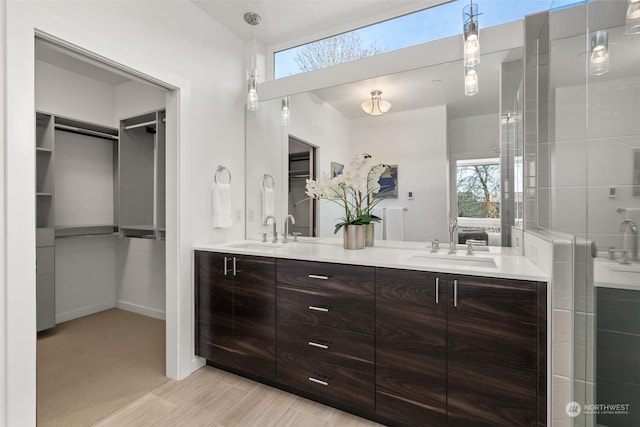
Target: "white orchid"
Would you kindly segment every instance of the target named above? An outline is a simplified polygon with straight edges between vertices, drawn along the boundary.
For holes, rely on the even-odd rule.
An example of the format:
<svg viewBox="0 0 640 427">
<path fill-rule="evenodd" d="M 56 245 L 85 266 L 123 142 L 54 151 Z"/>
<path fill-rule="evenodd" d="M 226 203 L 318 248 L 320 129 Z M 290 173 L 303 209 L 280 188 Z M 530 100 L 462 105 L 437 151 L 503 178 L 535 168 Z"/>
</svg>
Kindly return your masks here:
<svg viewBox="0 0 640 427">
<path fill-rule="evenodd" d="M 372 157 L 368 154 L 364 153 L 356 156 L 350 162 L 348 167 L 344 169 L 343 173 L 332 178 L 325 174 L 318 181 L 306 179 L 306 193 L 310 198 L 330 200 L 342 206 L 345 212 L 344 216 L 336 226 L 335 233 L 344 225 L 353 224 L 367 224 L 381 219 L 372 215 L 371 210 L 379 200 L 375 198 L 375 194 L 379 192 L 380 188 L 378 181 L 382 173 L 386 170 L 387 166 L 374 163 Z"/>
</svg>

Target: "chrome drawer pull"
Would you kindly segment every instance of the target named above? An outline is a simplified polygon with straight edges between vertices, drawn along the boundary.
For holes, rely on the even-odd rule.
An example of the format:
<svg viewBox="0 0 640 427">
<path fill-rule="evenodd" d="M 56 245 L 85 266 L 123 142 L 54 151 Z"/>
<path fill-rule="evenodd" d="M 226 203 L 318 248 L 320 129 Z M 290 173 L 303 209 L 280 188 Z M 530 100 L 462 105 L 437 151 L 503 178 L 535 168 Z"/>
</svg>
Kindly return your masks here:
<svg viewBox="0 0 640 427">
<path fill-rule="evenodd" d="M 321 275 L 309 274 L 308 277 L 314 279 L 327 280 L 332 276 Z"/>
<path fill-rule="evenodd" d="M 454 280 L 454 299 L 453 303 L 454 307 L 457 307 L 458 303 L 458 286 L 457 280 Z"/>
<path fill-rule="evenodd" d="M 228 269 L 227 264 L 228 259 L 225 255 L 224 260 L 224 274 L 226 277 L 228 273 Z"/>
<path fill-rule="evenodd" d="M 439 304 L 439 278 L 436 278 L 435 281 L 435 304 Z"/>
<path fill-rule="evenodd" d="M 328 312 L 330 308 L 326 307 L 312 306 L 308 306 L 309 310 L 325 312 Z"/>
<path fill-rule="evenodd" d="M 327 349 L 330 347 L 326 344 L 322 344 L 317 342 L 311 341 L 310 342 L 309 340 L 308 345 L 319 348 L 323 349 Z"/>
<path fill-rule="evenodd" d="M 328 386 L 329 384 L 328 382 L 317 379 L 312 377 L 308 377 L 309 381 L 325 386 Z"/>
</svg>

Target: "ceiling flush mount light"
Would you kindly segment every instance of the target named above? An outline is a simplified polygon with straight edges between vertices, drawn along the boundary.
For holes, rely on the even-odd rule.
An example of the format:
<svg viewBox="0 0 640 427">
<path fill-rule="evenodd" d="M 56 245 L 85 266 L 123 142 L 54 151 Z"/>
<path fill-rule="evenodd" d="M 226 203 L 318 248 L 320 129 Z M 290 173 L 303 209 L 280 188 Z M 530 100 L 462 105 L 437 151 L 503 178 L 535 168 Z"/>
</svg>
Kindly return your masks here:
<svg viewBox="0 0 640 427">
<path fill-rule="evenodd" d="M 475 66 L 470 66 L 466 67 L 465 66 L 464 85 L 465 91 L 465 95 L 470 96 L 476 95 L 479 89 L 477 67 Z"/>
<path fill-rule="evenodd" d="M 636 35 L 640 34 L 640 0 L 628 0 L 628 7 L 626 15 L 626 27 L 625 34 L 630 35 Z"/>
<path fill-rule="evenodd" d="M 589 71 L 591 75 L 600 75 L 604 74 L 609 70 L 608 35 L 607 31 L 597 31 L 591 38 L 591 45 L 589 67 Z"/>
<path fill-rule="evenodd" d="M 257 13 L 251 12 L 244 13 L 244 19 L 246 23 L 252 26 L 251 49 L 250 56 L 251 54 L 250 62 L 250 66 L 247 72 L 247 109 L 250 111 L 256 111 L 258 108 L 257 78 L 256 57 L 254 47 L 255 42 L 253 32 L 253 28 L 259 24 L 262 18 Z"/>
<path fill-rule="evenodd" d="M 371 99 L 363 102 L 361 105 L 362 110 L 366 113 L 372 116 L 379 116 L 389 111 L 391 107 L 391 103 L 381 98 L 382 91 L 378 90 L 373 90 L 371 93 Z"/>
<path fill-rule="evenodd" d="M 480 61 L 480 52 L 479 33 L 478 18 L 479 14 L 478 9 L 478 5 L 471 0 L 470 4 L 463 8 L 463 29 L 464 51 L 464 67 L 477 65 Z"/>
<path fill-rule="evenodd" d="M 285 126 L 289 125 L 290 121 L 289 97 L 284 97 L 283 99 L 282 97 L 281 110 L 281 123 L 284 127 Z"/>
</svg>

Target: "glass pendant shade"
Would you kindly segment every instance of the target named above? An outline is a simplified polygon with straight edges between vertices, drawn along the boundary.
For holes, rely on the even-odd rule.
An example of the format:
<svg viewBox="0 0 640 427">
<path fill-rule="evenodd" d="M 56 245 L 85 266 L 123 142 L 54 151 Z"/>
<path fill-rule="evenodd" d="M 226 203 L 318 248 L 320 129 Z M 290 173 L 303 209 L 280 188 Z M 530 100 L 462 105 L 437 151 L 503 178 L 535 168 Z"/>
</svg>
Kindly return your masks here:
<svg viewBox="0 0 640 427">
<path fill-rule="evenodd" d="M 282 99 L 281 114 L 281 123 L 284 127 L 285 126 L 289 125 L 290 121 L 290 116 L 289 99 L 290 98 L 286 97 Z"/>
<path fill-rule="evenodd" d="M 628 6 L 626 16 L 626 25 L 625 34 L 630 35 L 636 35 L 640 34 L 640 0 L 628 0 Z"/>
<path fill-rule="evenodd" d="M 591 75 L 600 75 L 604 74 L 609 70 L 608 35 L 607 31 L 597 31 L 591 38 L 591 49 L 589 65 L 589 71 Z"/>
<path fill-rule="evenodd" d="M 464 56 L 464 66 L 472 66 L 477 65 L 480 61 L 480 49 L 478 20 L 478 5 L 471 3 L 463 8 L 463 24 Z"/>
<path fill-rule="evenodd" d="M 382 92 L 378 90 L 371 91 L 371 99 L 366 101 L 361 104 L 361 109 L 366 113 L 372 116 L 379 116 L 387 112 L 391 109 L 391 103 L 381 98 L 381 94 Z"/>
<path fill-rule="evenodd" d="M 474 66 L 469 67 L 465 67 L 465 77 L 464 81 L 465 95 L 470 96 L 476 95 L 479 89 L 477 68 Z"/>
<path fill-rule="evenodd" d="M 247 82 L 248 82 L 247 105 L 247 110 L 254 111 L 258 110 L 258 105 L 257 80 L 255 72 L 250 72 Z"/>
</svg>

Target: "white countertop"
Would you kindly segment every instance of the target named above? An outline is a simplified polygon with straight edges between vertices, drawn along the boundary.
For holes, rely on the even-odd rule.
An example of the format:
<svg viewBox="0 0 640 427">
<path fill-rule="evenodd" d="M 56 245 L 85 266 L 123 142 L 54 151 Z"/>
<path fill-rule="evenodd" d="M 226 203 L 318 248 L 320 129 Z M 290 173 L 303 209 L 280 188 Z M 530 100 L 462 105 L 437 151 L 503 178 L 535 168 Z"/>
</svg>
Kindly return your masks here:
<svg viewBox="0 0 640 427">
<path fill-rule="evenodd" d="M 359 250 L 347 250 L 342 247 L 342 238 L 300 238 L 300 242 L 278 243 L 263 243 L 258 241 L 246 240 L 215 244 L 194 245 L 195 250 L 229 253 L 323 262 L 406 269 L 502 278 L 548 282 L 548 276 L 530 261 L 511 248 L 491 247 L 489 252 L 477 251 L 474 255 L 466 256 L 466 247 L 460 245 L 456 255 L 448 255 L 447 245 L 442 245 L 438 253 L 430 253 L 430 245 L 419 242 L 404 242 L 376 241 L 375 246 Z"/>
</svg>

